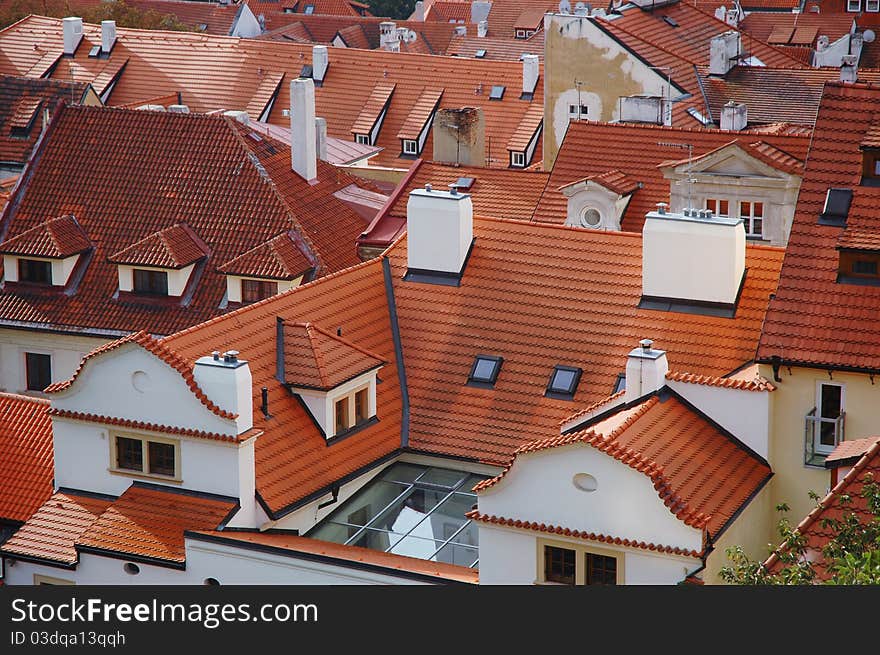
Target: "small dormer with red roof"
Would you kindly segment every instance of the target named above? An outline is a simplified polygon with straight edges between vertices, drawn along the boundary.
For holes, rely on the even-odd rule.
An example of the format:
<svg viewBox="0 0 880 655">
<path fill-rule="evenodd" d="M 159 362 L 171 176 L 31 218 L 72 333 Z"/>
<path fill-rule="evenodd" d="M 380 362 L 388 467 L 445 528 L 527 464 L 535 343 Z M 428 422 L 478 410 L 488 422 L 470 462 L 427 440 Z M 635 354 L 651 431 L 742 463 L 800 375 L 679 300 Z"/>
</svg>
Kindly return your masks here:
<svg viewBox="0 0 880 655">
<path fill-rule="evenodd" d="M 44 222 L 0 244 L 0 251 L 3 255 L 3 265 L 5 286 L 26 287 L 35 290 L 39 288 L 63 288 L 70 282 L 74 271 L 80 263 L 85 264 L 85 254 L 91 251 L 93 245 L 74 215 L 65 215 Z"/>
<path fill-rule="evenodd" d="M 276 378 L 303 404 L 312 420 L 329 443 L 377 422 L 376 389 L 379 371 L 387 362 L 380 357 L 343 338 L 339 328 L 335 334 L 311 323 L 290 323 L 278 318 L 277 326 Z"/>
<path fill-rule="evenodd" d="M 611 170 L 603 174 L 590 176 L 559 187 L 559 191 L 567 198 L 567 210 L 566 225 L 603 230 L 620 230 L 622 217 L 633 194 L 642 187 L 642 183 L 633 179 L 620 170 Z"/>
<path fill-rule="evenodd" d="M 298 286 L 309 277 L 315 268 L 295 242 L 296 236 L 293 231 L 287 231 L 218 266 L 218 270 L 226 275 L 227 285 L 227 293 L 226 300 L 228 304 L 245 304 L 255 302 Z"/>
</svg>

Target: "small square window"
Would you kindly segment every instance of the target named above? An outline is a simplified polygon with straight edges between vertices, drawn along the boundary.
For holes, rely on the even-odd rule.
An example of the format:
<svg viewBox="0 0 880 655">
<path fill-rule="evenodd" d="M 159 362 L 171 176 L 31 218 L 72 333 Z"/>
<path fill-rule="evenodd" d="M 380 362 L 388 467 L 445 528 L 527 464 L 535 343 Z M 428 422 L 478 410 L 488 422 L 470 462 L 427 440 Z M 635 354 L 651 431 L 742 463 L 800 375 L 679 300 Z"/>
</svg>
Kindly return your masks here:
<svg viewBox="0 0 880 655">
<path fill-rule="evenodd" d="M 315 7 L 313 4 L 309 4 L 305 6 L 304 10 L 304 14 L 308 15 L 312 15 L 314 13 Z"/>
<path fill-rule="evenodd" d="M 468 384 L 475 386 L 483 386 L 490 387 L 494 386 L 500 371 L 503 362 L 503 358 L 494 356 L 484 355 L 479 355 L 475 358 L 468 380 Z"/>
<path fill-rule="evenodd" d="M 491 91 L 489 97 L 490 100 L 501 100 L 505 92 L 506 86 L 496 85 L 491 87 Z"/>
<path fill-rule="evenodd" d="M 251 303 L 266 299 L 278 293 L 278 283 L 273 281 L 243 279 L 241 282 L 242 303 Z"/>
<path fill-rule="evenodd" d="M 360 134 L 356 134 L 356 142 L 360 144 L 371 145 L 369 135 Z"/>
<path fill-rule="evenodd" d="M 148 443 L 149 457 L 149 474 L 175 476 L 175 448 L 173 444 L 152 441 Z"/>
<path fill-rule="evenodd" d="M 549 546 L 545 546 L 544 551 L 544 581 L 570 585 L 575 585 L 576 551 L 568 549 Z"/>
<path fill-rule="evenodd" d="M 573 398 L 582 374 L 582 369 L 579 368 L 557 365 L 551 374 L 550 379 L 545 394 L 550 397 L 562 397 L 566 399 Z"/>
<path fill-rule="evenodd" d="M 819 217 L 819 223 L 841 226 L 846 224 L 847 219 L 853 195 L 852 189 L 846 188 L 829 188 L 827 192 L 823 210 Z"/>
<path fill-rule="evenodd" d="M 852 12 L 861 12 L 861 0 L 847 0 L 847 11 Z"/>
<path fill-rule="evenodd" d="M 52 285 L 52 267 L 51 262 L 38 260 L 26 259 L 18 259 L 18 273 L 19 281 L 37 284 Z"/>
<path fill-rule="evenodd" d="M 26 389 L 33 391 L 42 391 L 51 384 L 51 356 L 47 354 L 29 353 L 25 353 L 26 375 Z"/>
<path fill-rule="evenodd" d="M 143 471 L 143 442 L 139 439 L 134 439 L 123 437 L 116 437 L 116 448 L 117 460 L 116 464 L 119 469 L 124 469 L 138 471 Z"/>
<path fill-rule="evenodd" d="M 141 269 L 134 269 L 133 274 L 133 289 L 135 293 L 147 295 L 168 295 L 168 277 L 166 271 L 160 271 Z"/>
<path fill-rule="evenodd" d="M 525 168 L 525 153 L 516 151 L 511 151 L 510 155 L 511 157 L 511 167 L 521 168 Z"/>
<path fill-rule="evenodd" d="M 403 153 L 410 155 L 418 155 L 418 143 L 416 140 L 404 139 L 403 142 Z"/>
<path fill-rule="evenodd" d="M 585 585 L 617 585 L 617 561 L 615 557 L 600 555 L 592 553 L 586 553 Z"/>
<path fill-rule="evenodd" d="M 856 260 L 852 262 L 852 272 L 855 274 L 862 275 L 877 276 L 878 270 L 878 262 L 875 260 Z"/>
<path fill-rule="evenodd" d="M 478 49 L 475 54 L 475 58 L 485 58 L 487 54 L 487 50 L 483 49 Z"/>
</svg>

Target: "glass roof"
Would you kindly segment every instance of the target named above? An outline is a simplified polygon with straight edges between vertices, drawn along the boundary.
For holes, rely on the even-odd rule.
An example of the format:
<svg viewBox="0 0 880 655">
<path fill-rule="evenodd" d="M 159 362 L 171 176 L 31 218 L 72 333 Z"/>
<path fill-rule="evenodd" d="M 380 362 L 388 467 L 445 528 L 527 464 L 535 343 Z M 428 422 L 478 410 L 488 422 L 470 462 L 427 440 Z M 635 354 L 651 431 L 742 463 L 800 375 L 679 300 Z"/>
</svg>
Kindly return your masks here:
<svg viewBox="0 0 880 655">
<path fill-rule="evenodd" d="M 463 514 L 476 507 L 477 499 L 472 490 L 473 486 L 487 477 L 455 470 L 405 463 L 396 463 L 387 468 L 306 534 L 311 538 L 369 548 L 402 555 L 474 568 L 478 565 L 478 528 Z"/>
</svg>

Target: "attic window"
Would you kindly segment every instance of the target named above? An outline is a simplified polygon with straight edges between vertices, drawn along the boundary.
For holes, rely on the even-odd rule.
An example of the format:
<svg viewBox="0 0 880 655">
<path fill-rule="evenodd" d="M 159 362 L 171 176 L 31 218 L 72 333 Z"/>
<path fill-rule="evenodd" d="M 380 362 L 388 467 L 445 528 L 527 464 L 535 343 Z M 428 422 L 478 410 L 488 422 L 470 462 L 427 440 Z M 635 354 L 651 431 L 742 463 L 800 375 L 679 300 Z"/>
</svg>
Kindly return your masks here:
<svg viewBox="0 0 880 655">
<path fill-rule="evenodd" d="M 844 188 L 829 188 L 827 192 L 823 210 L 819 217 L 819 224 L 825 225 L 842 226 L 846 225 L 848 214 L 852 200 L 852 189 Z"/>
<path fill-rule="evenodd" d="M 520 151 L 510 151 L 510 166 L 513 168 L 524 168 L 526 164 L 526 160 L 525 153 Z"/>
<path fill-rule="evenodd" d="M 418 155 L 419 151 L 418 146 L 418 140 L 404 139 L 402 141 L 402 146 L 403 154 L 408 155 Z"/>
<path fill-rule="evenodd" d="M 582 369 L 566 366 L 556 365 L 551 374 L 547 388 L 545 392 L 545 396 L 563 399 L 572 399 L 579 383 L 582 373 Z"/>
<path fill-rule="evenodd" d="M 363 134 L 355 134 L 357 144 L 371 145 L 369 135 Z"/>
<path fill-rule="evenodd" d="M 489 97 L 490 100 L 500 100 L 502 99 L 506 89 L 506 87 L 501 85 L 496 85 L 492 87 Z"/>
<path fill-rule="evenodd" d="M 99 45 L 95 45 L 97 46 L 92 47 L 89 52 L 88 57 L 93 58 L 97 58 L 100 54 L 101 50 L 101 46 Z"/>
<path fill-rule="evenodd" d="M 618 373 L 614 386 L 613 391 L 614 394 L 618 393 L 621 391 L 625 390 L 626 384 L 626 377 L 625 373 Z"/>
<path fill-rule="evenodd" d="M 485 58 L 487 54 L 487 50 L 483 49 L 478 49 L 475 54 L 475 58 Z"/>
<path fill-rule="evenodd" d="M 477 386 L 490 388 L 494 386 L 503 363 L 503 358 L 494 356 L 484 355 L 477 355 L 474 361 L 468 380 L 469 386 Z"/>
<path fill-rule="evenodd" d="M 312 4 L 307 4 L 309 5 L 306 5 L 304 10 L 304 14 L 309 15 L 313 14 L 316 7 Z"/>
<path fill-rule="evenodd" d="M 164 296 L 168 295 L 168 276 L 167 272 L 147 269 L 139 269 L 135 268 L 133 271 L 133 290 L 135 294 Z"/>
<path fill-rule="evenodd" d="M 307 64 L 302 67 L 300 74 L 300 78 L 313 78 L 313 68 L 311 64 Z"/>
<path fill-rule="evenodd" d="M 880 186 L 880 149 L 864 149 L 862 152 L 863 161 L 861 185 L 866 186 Z"/>
<path fill-rule="evenodd" d="M 460 177 L 454 184 L 454 188 L 461 190 L 466 190 L 471 188 L 475 182 L 475 178 L 469 177 Z"/>
<path fill-rule="evenodd" d="M 876 286 L 880 285 L 880 253 L 871 251 L 848 249 L 840 249 L 838 277 L 837 281 L 841 283 Z"/>
</svg>

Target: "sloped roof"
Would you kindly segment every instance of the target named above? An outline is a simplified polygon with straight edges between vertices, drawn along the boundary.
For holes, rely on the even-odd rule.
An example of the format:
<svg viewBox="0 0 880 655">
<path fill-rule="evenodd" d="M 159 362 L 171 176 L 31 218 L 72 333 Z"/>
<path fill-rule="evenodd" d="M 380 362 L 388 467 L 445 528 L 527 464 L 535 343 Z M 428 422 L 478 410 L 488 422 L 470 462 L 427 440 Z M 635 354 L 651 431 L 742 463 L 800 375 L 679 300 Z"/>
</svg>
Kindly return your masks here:
<svg viewBox="0 0 880 655">
<path fill-rule="evenodd" d="M 358 263 L 355 240 L 368 222 L 333 194 L 353 183 L 376 188 L 322 161 L 317 162 L 318 184 L 309 184 L 290 169 L 290 148 L 226 117 L 86 107 L 67 107 L 56 117 L 30 173 L 17 190 L 12 210 L 5 215 L 2 231 L 7 243 L 43 223 L 46 218 L 71 213 L 96 247 L 76 293 L 22 297 L 12 290 L 0 291 L 0 320 L 128 332 L 144 328 L 153 334 L 170 333 L 222 313 L 227 279 L 215 268 L 285 232 L 294 231 L 299 250 L 317 276 Z M 207 254 L 204 269 L 187 303 L 141 304 L 116 297 L 118 286 L 114 256 L 141 264 L 177 267 Z"/>
<path fill-rule="evenodd" d="M 880 440 L 880 437 L 875 436 L 861 439 L 846 439 L 837 445 L 832 452 L 826 457 L 825 464 L 826 468 L 831 468 L 835 466 L 845 465 L 849 463 L 855 464 L 863 456 Z"/>
<path fill-rule="evenodd" d="M 51 258 L 65 258 L 82 252 L 93 246 L 91 242 L 73 215 L 65 215 L 44 222 L 22 233 L 16 237 L 3 241 L 0 245 L 0 252 L 4 253 L 35 256 Z"/>
<path fill-rule="evenodd" d="M 485 54 L 481 58 L 500 61 L 520 61 L 523 54 L 530 54 L 537 55 L 543 64 L 544 58 L 545 34 L 542 29 L 527 39 L 515 39 L 507 37 L 479 37 L 472 28 L 468 35 L 453 35 L 446 51 L 446 55 L 468 58 L 475 58 L 478 51 L 484 50 Z"/>
<path fill-rule="evenodd" d="M 880 440 L 877 440 L 865 453 L 841 481 L 828 493 L 797 527 L 797 532 L 806 537 L 806 548 L 809 553 L 820 554 L 823 547 L 835 537 L 832 527 L 823 525 L 824 520 L 842 520 L 851 515 L 855 515 L 862 523 L 877 519 L 868 506 L 868 500 L 862 496 L 865 485 L 869 482 L 877 483 L 880 479 Z M 777 572 L 782 566 L 777 552 L 786 548 L 786 544 L 782 544 L 763 564 L 771 572 Z M 825 580 L 831 577 L 831 573 L 827 569 L 823 558 L 819 555 L 819 561 L 814 561 L 814 566 L 819 580 Z"/>
<path fill-rule="evenodd" d="M 631 178 L 622 171 L 616 169 L 600 174 L 591 176 L 565 184 L 557 189 L 560 191 L 575 185 L 585 182 L 593 182 L 606 188 L 619 195 L 628 195 L 633 193 L 640 188 L 640 183 Z"/>
<path fill-rule="evenodd" d="M 628 124 L 607 124 L 588 121 L 577 121 L 571 123 L 556 159 L 550 180 L 534 213 L 534 221 L 564 223 L 567 215 L 567 198 L 557 189 L 587 177 L 606 174 L 615 170 L 622 172 L 631 180 L 642 183 L 642 188 L 635 192 L 624 214 L 621 225 L 624 230 L 641 231 L 645 214 L 654 210 L 658 202 L 669 202 L 670 182 L 663 175 L 659 165 L 673 158 L 677 161 L 681 151 L 664 145 L 670 143 L 692 143 L 694 159 L 735 141 L 740 147 L 778 169 L 798 174 L 789 158 L 804 162 L 809 144 L 809 135 L 779 135 L 747 131 L 737 132 Z M 776 161 L 767 160 L 772 153 L 749 145 L 761 142 L 788 155 Z"/>
<path fill-rule="evenodd" d="M 289 280 L 301 275 L 310 268 L 310 264 L 293 241 L 290 232 L 281 234 L 233 259 L 218 266 L 218 270 L 228 274 L 276 279 Z"/>
<path fill-rule="evenodd" d="M 117 107 L 160 95 L 181 92 L 181 100 L 194 112 L 245 110 L 257 94 L 261 80 L 260 71 L 284 71 L 281 89 L 267 120 L 276 125 L 289 126 L 289 118 L 282 113 L 290 107 L 287 84 L 301 73 L 302 67 L 311 63 L 313 45 L 260 39 L 243 39 L 185 32 L 164 32 L 117 28 L 118 39 L 108 59 L 88 58 L 89 49 L 100 42 L 100 26 L 84 25 L 84 37 L 74 57 L 62 58 L 51 74 L 53 79 L 92 80 L 110 61 L 129 60 L 106 102 Z M 426 83 L 445 89 L 440 108 L 459 108 L 476 104 L 483 106 L 487 138 L 495 144 L 506 144 L 532 102 L 541 104 L 544 77 L 540 77 L 533 102 L 519 100 L 519 94 L 507 93 L 501 101 L 485 102 L 492 86 L 499 85 L 518 90 L 522 82 L 522 65 L 517 61 L 488 61 L 407 53 L 404 57 L 395 52 L 334 48 L 330 50 L 328 74 L 321 87 L 316 89 L 316 115 L 326 118 L 329 136 L 353 141 L 352 130 L 355 120 L 377 86 L 397 84 L 377 145 L 386 149 L 377 156 L 377 164 L 407 167 L 409 159 L 401 159 L 397 134 Z M 35 43 L 39 49 L 61 48 L 62 39 L 61 20 L 32 16 L 0 31 L 0 44 L 6 56 L 0 59 L 0 74 L 22 73 L 35 63 Z M 433 140 L 428 138 L 422 156 L 432 158 Z M 507 167 L 506 159 L 492 165 Z"/>
<path fill-rule="evenodd" d="M 512 151 L 525 151 L 543 121 L 543 108 L 539 105 L 533 105 L 525 114 L 507 144 L 507 150 Z"/>
<path fill-rule="evenodd" d="M 862 153 L 858 146 L 880 111 L 880 87 L 866 84 L 845 84 L 828 82 L 822 99 L 778 288 L 769 308 L 757 354 L 759 361 L 768 361 L 774 356 L 793 364 L 849 367 L 859 370 L 880 370 L 880 329 L 875 318 L 880 306 L 880 287 L 837 284 L 839 261 L 838 245 L 877 231 L 880 188 L 860 185 L 862 169 Z M 817 225 L 830 187 L 853 189 L 853 195 L 846 228 Z"/>
<path fill-rule="evenodd" d="M 282 4 L 286 12 L 302 14 L 300 13 L 305 13 L 307 6 L 312 5 L 314 14 L 322 14 L 344 16 L 350 15 L 355 16 L 362 15 L 362 12 L 369 8 L 369 5 L 352 0 L 287 0 Z"/>
<path fill-rule="evenodd" d="M 748 452 L 704 416 L 692 410 L 675 395 L 662 391 L 637 404 L 623 408 L 614 415 L 574 432 L 531 442 L 518 448 L 502 474 L 478 484 L 474 490 L 480 491 L 492 486 L 501 480 L 519 455 L 579 443 L 588 444 L 650 478 L 662 501 L 675 516 L 692 527 L 709 530 L 711 536 L 716 536 L 771 476 L 769 465 Z"/>
<path fill-rule="evenodd" d="M 824 2 L 821 13 L 803 12 L 795 14 L 788 12 L 750 12 L 739 24 L 740 29 L 756 39 L 782 45 L 793 43 L 792 37 L 799 29 L 798 43 L 802 44 L 805 29 L 814 30 L 829 37 L 832 43 L 849 32 L 858 15 L 854 13 L 839 13 L 829 10 Z M 794 6 L 794 0 L 779 0 L 788 10 Z"/>
<path fill-rule="evenodd" d="M 761 377 L 757 377 L 751 380 L 738 378 L 699 375 L 683 372 L 677 372 L 669 371 L 666 375 L 666 379 L 673 381 L 734 389 L 740 390 L 760 392 L 769 391 L 774 391 L 777 387 L 767 380 Z"/>
<path fill-rule="evenodd" d="M 425 87 L 419 96 L 412 108 L 407 119 L 401 127 L 397 137 L 400 139 L 418 139 L 428 120 L 433 114 L 443 94 L 443 89 Z"/>
<path fill-rule="evenodd" d="M 296 387 L 330 390 L 362 374 L 386 364 L 382 358 L 363 349 L 351 342 L 310 323 L 283 323 L 284 343 L 284 382 Z"/>
<path fill-rule="evenodd" d="M 357 117 L 351 129 L 352 134 L 369 134 L 373 128 L 381 113 L 386 107 L 395 89 L 396 84 L 380 84 L 374 88 Z"/>
<path fill-rule="evenodd" d="M 11 538 L 0 547 L 0 553 L 7 556 L 25 559 L 48 560 L 71 568 L 79 560 L 74 544 L 77 539 L 113 501 L 111 497 L 96 496 L 68 490 L 59 490 L 43 503 L 39 508 Z"/>
<path fill-rule="evenodd" d="M 46 400 L 4 393 L 0 397 L 0 450 L 4 463 L 0 471 L 0 520 L 24 522 L 53 494 L 54 467 L 52 422 L 46 413 L 49 404 Z"/>
<path fill-rule="evenodd" d="M 184 530 L 214 530 L 222 526 L 239 507 L 236 499 L 189 493 L 179 490 L 134 482 L 122 495 L 111 503 L 74 541 L 78 549 L 133 556 L 159 562 L 182 565 L 185 561 Z"/>
<path fill-rule="evenodd" d="M 208 256 L 210 253 L 206 245 L 187 224 L 177 224 L 153 233 L 125 248 L 108 256 L 108 260 L 114 263 L 121 264 L 147 266 L 175 269 L 179 269 L 194 263 Z"/>
</svg>

